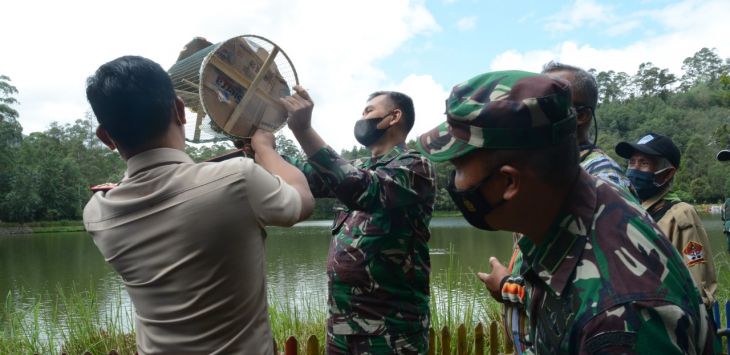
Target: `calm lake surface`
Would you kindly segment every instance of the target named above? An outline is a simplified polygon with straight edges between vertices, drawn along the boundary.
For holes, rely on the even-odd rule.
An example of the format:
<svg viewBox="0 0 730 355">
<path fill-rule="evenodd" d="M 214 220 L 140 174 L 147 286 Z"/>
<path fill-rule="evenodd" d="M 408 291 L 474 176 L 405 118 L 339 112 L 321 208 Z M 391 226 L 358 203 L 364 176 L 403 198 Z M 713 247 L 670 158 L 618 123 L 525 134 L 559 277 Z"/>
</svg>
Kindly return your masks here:
<svg viewBox="0 0 730 355">
<path fill-rule="evenodd" d="M 109 309 L 105 305 L 121 304 L 125 307 L 131 309 L 127 295 L 120 286 L 121 280 L 106 263 L 86 233 L 64 233 L 55 235 L 41 234 L 0 237 L 0 301 L 4 303 L 9 295 L 17 302 L 31 304 L 39 297 L 46 299 L 59 294 L 59 289 L 69 291 L 73 286 L 78 291 L 93 291 L 99 301 L 99 310 Z M 330 236 L 329 231 L 330 221 L 308 221 L 291 228 L 269 228 L 267 240 L 267 277 L 271 303 L 277 302 L 315 305 L 324 307 L 326 291 L 326 259 Z M 488 257 L 494 255 L 506 264 L 511 256 L 512 238 L 511 233 L 482 231 L 471 228 L 461 217 L 435 218 L 431 224 L 432 236 L 430 241 L 432 270 L 432 290 L 437 295 L 444 292 L 450 261 L 452 273 L 468 281 L 474 280 L 476 271 L 489 272 Z M 725 253 L 727 247 L 719 215 L 703 215 L 703 220 L 711 240 L 713 254 Z M 464 300 L 487 297 L 485 290 L 471 282 L 463 282 L 455 293 L 463 296 Z"/>
</svg>

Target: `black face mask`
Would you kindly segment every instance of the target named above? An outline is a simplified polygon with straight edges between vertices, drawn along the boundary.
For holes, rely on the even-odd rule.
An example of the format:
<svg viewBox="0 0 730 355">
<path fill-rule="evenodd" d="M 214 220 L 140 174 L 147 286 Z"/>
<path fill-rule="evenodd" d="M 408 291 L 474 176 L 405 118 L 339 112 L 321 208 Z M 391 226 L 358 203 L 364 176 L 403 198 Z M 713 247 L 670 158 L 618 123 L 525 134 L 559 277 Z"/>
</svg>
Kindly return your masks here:
<svg viewBox="0 0 730 355">
<path fill-rule="evenodd" d="M 507 201 L 503 199 L 494 206 L 486 200 L 479 190 L 481 186 L 487 182 L 495 174 L 492 173 L 487 176 L 476 185 L 466 190 L 457 190 L 455 186 L 455 171 L 452 171 L 450 177 L 447 189 L 448 193 L 467 221 L 473 226 L 480 229 L 492 231 L 496 230 L 486 222 L 485 217 L 495 209 Z"/>
<path fill-rule="evenodd" d="M 391 113 L 379 118 L 359 119 L 356 123 L 354 129 L 354 135 L 358 142 L 367 147 L 368 147 L 377 142 L 385 133 L 387 129 L 383 129 L 377 128 L 377 125 L 384 119 L 391 115 Z"/>
</svg>

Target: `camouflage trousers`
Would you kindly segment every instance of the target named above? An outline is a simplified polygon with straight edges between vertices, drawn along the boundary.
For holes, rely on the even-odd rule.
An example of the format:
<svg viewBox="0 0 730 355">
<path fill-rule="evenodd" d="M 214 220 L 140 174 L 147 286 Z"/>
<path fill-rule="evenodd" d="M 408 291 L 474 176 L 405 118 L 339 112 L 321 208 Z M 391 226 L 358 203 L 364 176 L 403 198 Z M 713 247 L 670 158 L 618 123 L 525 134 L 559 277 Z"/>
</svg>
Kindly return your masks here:
<svg viewBox="0 0 730 355">
<path fill-rule="evenodd" d="M 326 355 L 347 355 L 351 354 L 370 355 L 418 355 L 427 354 L 429 348 L 428 335 L 428 331 L 421 332 L 413 334 L 385 334 L 377 336 L 359 335 L 349 335 L 333 334 L 329 328 L 327 332 Z"/>
</svg>

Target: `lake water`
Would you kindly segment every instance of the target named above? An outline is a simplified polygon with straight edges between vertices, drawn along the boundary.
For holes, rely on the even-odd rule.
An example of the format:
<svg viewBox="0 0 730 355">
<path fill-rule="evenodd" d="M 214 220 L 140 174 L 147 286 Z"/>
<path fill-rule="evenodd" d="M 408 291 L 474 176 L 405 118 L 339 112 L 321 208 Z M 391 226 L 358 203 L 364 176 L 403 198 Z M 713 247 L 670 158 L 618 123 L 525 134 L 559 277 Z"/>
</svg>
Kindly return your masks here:
<svg viewBox="0 0 730 355">
<path fill-rule="evenodd" d="M 0 237 L 0 301 L 4 302 L 9 295 L 21 303 L 32 303 L 36 297 L 47 295 L 57 295 L 60 288 L 67 291 L 73 286 L 78 291 L 93 291 L 98 299 L 100 310 L 108 309 L 105 304 L 119 304 L 120 295 L 124 307 L 131 307 L 128 298 L 120 286 L 120 279 L 105 262 L 86 233 L 64 233 L 54 235 L 42 234 Z M 304 302 L 324 307 L 326 291 L 326 259 L 330 236 L 329 231 L 330 221 L 308 221 L 291 228 L 269 228 L 267 240 L 267 276 L 271 302 Z M 446 288 L 458 288 L 453 294 L 463 295 L 462 300 L 487 297 L 484 289 L 472 282 L 465 282 L 456 286 L 452 283 L 447 285 L 447 272 L 450 262 L 454 264 L 450 269 L 464 280 L 475 281 L 475 271 L 489 272 L 488 257 L 494 255 L 506 264 L 511 254 L 512 240 L 511 233 L 482 231 L 472 228 L 460 217 L 447 218 L 434 218 L 431 224 L 432 236 L 430 243 L 432 270 L 432 288 L 435 295 L 443 294 Z M 711 240 L 713 254 L 725 253 L 727 247 L 722 231 L 721 222 L 718 215 L 704 215 L 703 220 Z"/>
</svg>

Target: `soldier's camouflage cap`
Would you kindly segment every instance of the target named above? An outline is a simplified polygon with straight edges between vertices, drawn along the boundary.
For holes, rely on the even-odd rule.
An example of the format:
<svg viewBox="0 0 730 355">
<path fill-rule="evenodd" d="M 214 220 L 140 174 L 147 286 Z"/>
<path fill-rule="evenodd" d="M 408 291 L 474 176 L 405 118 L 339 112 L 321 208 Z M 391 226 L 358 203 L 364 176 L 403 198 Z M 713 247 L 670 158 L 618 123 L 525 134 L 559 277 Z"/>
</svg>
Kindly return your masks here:
<svg viewBox="0 0 730 355">
<path fill-rule="evenodd" d="M 539 74 L 521 71 L 499 71 L 482 74 L 455 86 L 446 102 L 447 121 L 417 138 L 417 149 L 434 161 L 444 161 L 459 157 L 479 148 L 499 150 L 510 150 L 533 149 L 557 144 L 576 130 L 576 117 L 572 105 L 570 84 L 566 81 Z"/>
</svg>

